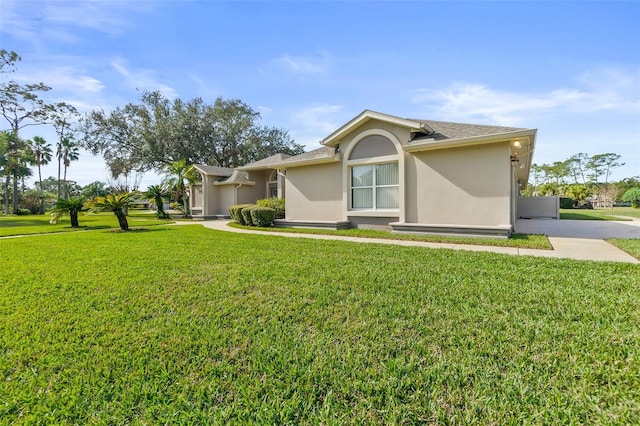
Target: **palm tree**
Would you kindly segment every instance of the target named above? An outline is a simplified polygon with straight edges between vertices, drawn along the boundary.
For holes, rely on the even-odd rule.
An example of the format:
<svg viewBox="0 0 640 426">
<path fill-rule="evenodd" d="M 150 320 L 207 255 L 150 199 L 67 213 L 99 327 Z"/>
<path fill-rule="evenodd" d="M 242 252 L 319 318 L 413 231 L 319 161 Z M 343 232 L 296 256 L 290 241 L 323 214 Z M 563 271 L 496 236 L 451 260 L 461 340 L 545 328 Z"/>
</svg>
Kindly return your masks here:
<svg viewBox="0 0 640 426">
<path fill-rule="evenodd" d="M 77 143 L 68 138 L 63 138 L 57 146 L 57 150 L 56 155 L 58 159 L 58 197 L 60 197 L 60 182 L 61 162 L 64 166 L 64 176 L 63 181 L 65 184 L 65 192 L 68 196 L 68 190 L 66 183 L 67 170 L 71 162 L 78 160 L 79 156 L 79 147 Z"/>
<path fill-rule="evenodd" d="M 117 218 L 119 223 L 120 229 L 127 232 L 129 229 L 128 223 L 125 212 L 127 208 L 133 204 L 134 199 L 138 194 L 138 192 L 133 192 L 129 192 L 114 194 L 109 194 L 103 197 L 97 197 L 93 200 L 87 203 L 91 210 L 96 212 L 105 211 L 112 211 Z"/>
<path fill-rule="evenodd" d="M 163 185 L 152 185 L 142 194 L 146 197 L 151 201 L 153 201 L 156 206 L 157 214 L 156 212 L 157 217 L 161 219 L 166 219 L 170 216 L 164 211 L 163 206 L 164 200 L 162 198 L 168 196 L 168 192 Z"/>
<path fill-rule="evenodd" d="M 52 152 L 51 145 L 47 143 L 45 139 L 36 135 L 29 143 L 29 148 L 32 154 L 32 164 L 38 166 L 38 172 L 40 192 L 40 213 L 44 214 L 44 192 L 42 186 L 41 166 L 48 164 L 52 157 Z"/>
<path fill-rule="evenodd" d="M 13 178 L 13 195 L 12 199 L 13 207 L 13 213 L 17 215 L 18 209 L 18 182 L 22 179 L 31 175 L 31 171 L 26 164 L 29 160 L 29 153 L 27 149 L 27 144 L 14 133 L 4 132 L 2 134 L 4 152 L 2 158 L 3 173 L 5 177 L 5 210 L 6 214 L 10 214 L 9 203 L 9 196 L 11 181 Z"/>
<path fill-rule="evenodd" d="M 55 223 L 60 216 L 68 214 L 70 216 L 71 228 L 79 228 L 78 214 L 89 209 L 84 207 L 85 199 L 81 196 L 79 197 L 59 198 L 56 202 L 51 212 L 54 217 L 51 219 L 50 223 Z"/>
<path fill-rule="evenodd" d="M 185 179 L 189 183 L 195 182 L 197 178 L 197 172 L 193 165 L 189 165 L 185 159 L 172 162 L 167 168 L 169 176 L 165 181 L 166 185 L 174 190 L 178 199 L 181 199 L 183 204 L 183 211 L 185 216 L 189 215 L 189 207 L 185 183 Z"/>
</svg>

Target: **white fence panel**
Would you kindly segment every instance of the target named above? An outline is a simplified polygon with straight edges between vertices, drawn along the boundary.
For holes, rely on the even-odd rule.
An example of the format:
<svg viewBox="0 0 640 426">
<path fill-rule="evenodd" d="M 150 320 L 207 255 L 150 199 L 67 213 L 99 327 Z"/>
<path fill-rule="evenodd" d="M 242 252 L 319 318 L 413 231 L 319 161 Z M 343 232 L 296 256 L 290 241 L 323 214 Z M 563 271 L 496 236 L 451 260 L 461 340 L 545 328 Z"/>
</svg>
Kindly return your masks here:
<svg viewBox="0 0 640 426">
<path fill-rule="evenodd" d="M 517 210 L 518 218 L 544 218 L 559 219 L 559 196 L 547 196 L 545 197 L 518 197 Z"/>
</svg>

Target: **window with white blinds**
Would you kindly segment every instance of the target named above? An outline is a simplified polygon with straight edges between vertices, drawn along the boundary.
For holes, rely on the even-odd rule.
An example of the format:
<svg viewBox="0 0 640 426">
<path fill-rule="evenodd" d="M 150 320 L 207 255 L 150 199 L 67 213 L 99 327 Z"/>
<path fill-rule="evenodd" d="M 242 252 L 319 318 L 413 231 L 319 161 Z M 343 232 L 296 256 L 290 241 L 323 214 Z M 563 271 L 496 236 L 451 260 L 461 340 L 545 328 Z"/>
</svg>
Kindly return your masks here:
<svg viewBox="0 0 640 426">
<path fill-rule="evenodd" d="M 351 209 L 397 209 L 399 206 L 399 182 L 398 163 L 395 162 L 377 164 L 356 166 L 351 167 Z"/>
</svg>

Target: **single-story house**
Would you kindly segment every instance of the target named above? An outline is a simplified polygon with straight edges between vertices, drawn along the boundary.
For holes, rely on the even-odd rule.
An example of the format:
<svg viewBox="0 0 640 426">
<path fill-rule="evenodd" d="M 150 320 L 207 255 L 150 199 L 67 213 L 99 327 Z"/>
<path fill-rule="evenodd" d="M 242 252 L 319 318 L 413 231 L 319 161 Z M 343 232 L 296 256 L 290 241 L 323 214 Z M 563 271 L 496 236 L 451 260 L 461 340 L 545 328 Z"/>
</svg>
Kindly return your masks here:
<svg viewBox="0 0 640 426">
<path fill-rule="evenodd" d="M 228 206 L 273 196 L 286 197 L 286 219 L 276 221 L 276 226 L 343 228 L 382 228 L 396 232 L 482 235 L 507 237 L 512 231 L 515 224 L 518 194 L 527 184 L 535 143 L 536 129 L 471 124 L 403 118 L 366 110 L 321 140 L 321 148 L 295 156 L 276 155 L 242 167 L 231 169 L 201 165 L 195 166 L 202 176 L 202 182 L 191 187 L 191 207 L 194 218 L 208 218 L 228 215 Z"/>
</svg>

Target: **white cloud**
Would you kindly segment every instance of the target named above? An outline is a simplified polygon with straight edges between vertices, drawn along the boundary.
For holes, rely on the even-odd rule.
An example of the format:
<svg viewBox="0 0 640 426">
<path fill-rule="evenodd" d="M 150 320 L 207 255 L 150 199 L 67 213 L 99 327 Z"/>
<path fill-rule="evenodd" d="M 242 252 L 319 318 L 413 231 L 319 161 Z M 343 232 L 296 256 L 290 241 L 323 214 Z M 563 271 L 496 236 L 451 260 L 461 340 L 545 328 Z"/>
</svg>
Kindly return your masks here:
<svg viewBox="0 0 640 426">
<path fill-rule="evenodd" d="M 154 71 L 143 69 L 132 70 L 127 67 L 124 60 L 119 59 L 111 62 L 111 65 L 117 73 L 124 77 L 124 81 L 125 85 L 133 89 L 148 90 L 158 90 L 165 96 L 169 98 L 174 98 L 178 97 L 177 91 L 165 84 L 158 81 L 154 75 Z"/>
<path fill-rule="evenodd" d="M 343 106 L 320 103 L 316 103 L 299 109 L 292 113 L 292 120 L 299 126 L 309 129 L 320 131 L 324 133 L 329 133 L 333 131 L 338 127 L 335 122 L 330 117 L 343 109 Z"/>
<path fill-rule="evenodd" d="M 89 29 L 111 35 L 120 34 L 131 25 L 130 18 L 125 18 L 126 13 L 134 11 L 143 12 L 153 6 L 153 2 L 113 1 L 57 1 L 49 0 L 31 1 L 3 0 L 0 4 L 2 20 L 0 32 L 10 34 L 14 37 L 37 44 L 43 41 L 52 39 L 65 42 L 79 42 L 83 40 L 73 31 L 78 28 Z"/>
<path fill-rule="evenodd" d="M 15 80 L 24 83 L 30 83 L 43 81 L 52 88 L 73 92 L 90 93 L 97 93 L 102 91 L 105 86 L 101 81 L 84 73 L 83 71 L 77 70 L 70 67 L 60 66 L 49 66 L 45 69 L 42 69 L 25 73 L 15 74 Z"/>
<path fill-rule="evenodd" d="M 448 120 L 478 120 L 504 125 L 521 125 L 535 117 L 547 114 L 566 113 L 591 113 L 605 111 L 613 111 L 625 114 L 640 114 L 640 79 L 637 72 L 625 72 L 621 70 L 601 69 L 587 72 L 576 79 L 576 87 L 557 89 L 545 92 L 512 92 L 500 90 L 479 83 L 453 83 L 447 88 L 435 90 L 421 89 L 411 99 L 414 104 L 431 104 L 430 112 Z"/>
<path fill-rule="evenodd" d="M 325 52 L 318 56 L 293 56 L 288 54 L 284 54 L 273 61 L 274 64 L 278 67 L 286 70 L 294 74 L 302 75 L 321 74 L 328 72 L 330 65 L 329 57 Z"/>
<path fill-rule="evenodd" d="M 291 134 L 297 143 L 304 145 L 308 149 L 314 149 L 318 147 L 318 142 L 335 130 L 340 125 L 343 118 L 340 113 L 344 107 L 340 105 L 335 105 L 323 103 L 316 103 L 298 108 L 289 113 L 288 126 Z"/>
</svg>

